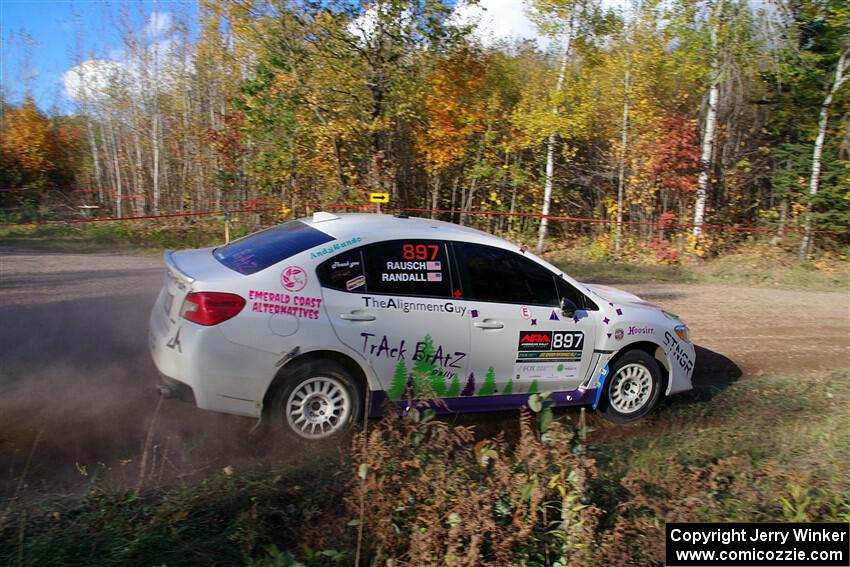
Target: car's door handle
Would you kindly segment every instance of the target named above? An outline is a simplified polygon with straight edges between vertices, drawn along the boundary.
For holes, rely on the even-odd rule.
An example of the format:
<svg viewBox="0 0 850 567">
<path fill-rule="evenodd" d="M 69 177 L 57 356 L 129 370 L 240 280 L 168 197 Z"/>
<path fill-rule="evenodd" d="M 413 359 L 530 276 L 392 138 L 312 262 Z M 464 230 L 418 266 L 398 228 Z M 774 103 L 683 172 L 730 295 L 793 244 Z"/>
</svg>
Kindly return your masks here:
<svg viewBox="0 0 850 567">
<path fill-rule="evenodd" d="M 484 329 L 500 329 L 504 328 L 504 323 L 498 321 L 488 320 L 482 321 L 473 323 L 473 326 Z"/>
<path fill-rule="evenodd" d="M 353 321 L 372 321 L 376 320 L 376 316 L 368 313 L 363 313 L 353 312 L 351 313 L 344 313 L 340 314 L 340 318 L 344 320 Z"/>
</svg>

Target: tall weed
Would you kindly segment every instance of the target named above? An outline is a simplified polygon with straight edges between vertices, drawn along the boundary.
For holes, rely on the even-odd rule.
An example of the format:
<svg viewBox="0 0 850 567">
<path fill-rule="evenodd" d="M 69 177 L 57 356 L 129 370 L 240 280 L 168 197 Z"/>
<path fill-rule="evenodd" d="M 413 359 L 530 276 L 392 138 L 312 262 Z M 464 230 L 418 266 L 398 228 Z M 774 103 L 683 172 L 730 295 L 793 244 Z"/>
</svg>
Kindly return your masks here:
<svg viewBox="0 0 850 567">
<path fill-rule="evenodd" d="M 560 423 L 552 423 L 544 435 L 535 429 L 531 414 L 523 410 L 519 422 L 519 441 L 511 448 L 502 436 L 476 441 L 470 428 L 453 426 L 414 409 L 407 416 L 386 418 L 370 431 L 367 444 L 354 443 L 353 465 L 358 473 L 351 485 L 350 510 L 358 515 L 362 495 L 366 507 L 355 522 L 363 522 L 367 550 L 376 565 L 584 565 L 592 562 L 596 524 L 601 511 L 589 502 L 586 481 L 596 475 L 595 465 L 577 446 L 574 433 Z"/>
</svg>

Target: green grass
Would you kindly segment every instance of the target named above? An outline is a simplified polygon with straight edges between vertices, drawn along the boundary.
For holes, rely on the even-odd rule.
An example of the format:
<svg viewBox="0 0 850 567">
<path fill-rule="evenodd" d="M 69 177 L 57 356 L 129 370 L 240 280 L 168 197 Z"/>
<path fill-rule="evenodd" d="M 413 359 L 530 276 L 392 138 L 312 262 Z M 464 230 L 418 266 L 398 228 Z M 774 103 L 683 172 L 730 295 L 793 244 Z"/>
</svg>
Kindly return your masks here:
<svg viewBox="0 0 850 567">
<path fill-rule="evenodd" d="M 611 259 L 588 259 L 561 252 L 553 254 L 547 259 L 577 280 L 614 284 L 647 282 L 660 283 L 702 283 L 762 287 L 792 288 L 818 290 L 846 290 L 850 285 L 850 264 L 841 259 L 827 262 L 800 262 L 788 254 L 782 254 L 777 258 L 761 256 L 759 249 L 747 253 L 738 252 L 706 260 L 701 260 L 675 265 L 652 264 L 635 261 L 615 261 Z"/>
<path fill-rule="evenodd" d="M 0 514 L 0 564 L 52 566 L 89 565 L 117 566 L 128 565 L 245 565 L 254 557 L 266 555 L 261 546 L 273 541 L 285 549 L 296 549 L 303 553 L 302 544 L 309 535 L 326 529 L 325 522 L 345 524 L 341 490 L 346 484 L 338 482 L 341 467 L 331 459 L 310 464 L 294 470 L 280 470 L 274 474 L 232 475 L 218 474 L 191 488 L 146 492 L 105 493 L 96 489 L 81 498 L 52 499 L 29 504 L 5 519 Z M 341 546 L 350 546 L 350 541 L 338 541 Z"/>
<path fill-rule="evenodd" d="M 729 521 L 740 519 L 731 514 L 753 514 L 748 519 L 764 521 L 788 519 L 776 514 L 783 509 L 781 499 L 794 491 L 795 486 L 804 486 L 809 500 L 805 511 L 810 519 L 845 521 L 850 517 L 850 480 L 846 472 L 850 469 L 850 376 L 845 370 L 837 372 L 768 377 L 733 384 L 706 399 L 698 394 L 686 394 L 670 399 L 649 418 L 624 430 L 599 422 L 601 429 L 591 435 L 589 440 L 599 448 L 601 468 L 606 479 L 617 479 L 641 469 L 663 476 L 673 463 L 690 467 L 700 467 L 726 459 L 737 459 L 752 477 L 753 490 L 760 486 L 764 494 L 754 500 L 747 511 L 722 508 L 706 520 Z"/>
<path fill-rule="evenodd" d="M 653 466 L 670 457 L 685 463 L 745 453 L 758 465 L 771 461 L 784 466 L 794 465 L 802 471 L 833 467 L 836 472 L 850 462 L 850 376 L 845 372 L 835 372 L 761 378 L 732 384 L 706 400 L 698 400 L 698 394 L 684 394 L 670 399 L 646 421 L 632 426 L 639 435 L 631 434 L 624 438 L 612 437 L 604 443 L 615 452 L 627 451 L 631 454 L 630 465 Z M 838 475 L 843 482 L 850 482 L 846 475 Z M 608 427 L 604 433 L 613 432 Z"/>
<path fill-rule="evenodd" d="M 129 253 L 161 251 L 165 249 L 195 248 L 218 245 L 224 242 L 223 219 L 197 219 L 162 221 L 133 221 L 118 223 L 89 223 L 71 224 L 0 226 L 0 244 L 23 247 L 73 252 L 114 252 Z M 252 231 L 252 224 L 233 222 L 231 226 L 231 238 L 238 238 Z"/>
</svg>

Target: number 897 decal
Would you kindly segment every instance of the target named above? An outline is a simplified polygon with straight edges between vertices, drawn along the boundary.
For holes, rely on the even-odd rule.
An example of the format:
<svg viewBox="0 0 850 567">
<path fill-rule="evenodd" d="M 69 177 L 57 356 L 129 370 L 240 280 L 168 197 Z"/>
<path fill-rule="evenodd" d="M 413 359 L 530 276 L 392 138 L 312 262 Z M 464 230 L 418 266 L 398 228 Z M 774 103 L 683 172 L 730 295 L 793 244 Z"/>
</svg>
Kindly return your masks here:
<svg viewBox="0 0 850 567">
<path fill-rule="evenodd" d="M 584 333 L 579 331 L 519 331 L 517 362 L 540 361 L 554 362 L 559 361 L 581 361 L 581 354 L 584 344 Z"/>
</svg>

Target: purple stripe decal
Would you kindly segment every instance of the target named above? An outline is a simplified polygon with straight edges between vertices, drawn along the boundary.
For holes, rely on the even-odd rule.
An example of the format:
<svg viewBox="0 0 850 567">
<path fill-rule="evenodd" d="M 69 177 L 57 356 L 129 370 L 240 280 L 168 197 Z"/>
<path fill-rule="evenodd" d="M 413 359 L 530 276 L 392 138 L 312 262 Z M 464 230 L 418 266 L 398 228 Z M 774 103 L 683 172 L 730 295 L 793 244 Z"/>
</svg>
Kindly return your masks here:
<svg viewBox="0 0 850 567">
<path fill-rule="evenodd" d="M 438 414 L 465 413 L 477 413 L 516 410 L 527 404 L 529 394 L 515 394 L 511 395 L 475 396 L 457 398 L 451 398 L 442 400 L 447 408 L 433 401 L 425 401 L 429 406 L 436 410 Z M 552 392 L 550 398 L 556 407 L 562 407 L 592 404 L 596 396 L 596 388 L 592 389 L 578 389 L 571 391 Z M 408 401 L 388 401 L 385 391 L 372 391 L 370 405 L 370 417 L 379 417 L 385 414 L 385 403 L 395 404 L 403 411 L 408 405 Z"/>
</svg>

